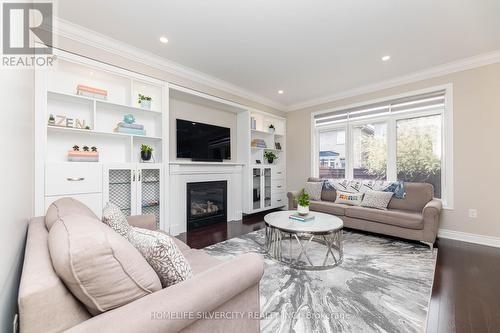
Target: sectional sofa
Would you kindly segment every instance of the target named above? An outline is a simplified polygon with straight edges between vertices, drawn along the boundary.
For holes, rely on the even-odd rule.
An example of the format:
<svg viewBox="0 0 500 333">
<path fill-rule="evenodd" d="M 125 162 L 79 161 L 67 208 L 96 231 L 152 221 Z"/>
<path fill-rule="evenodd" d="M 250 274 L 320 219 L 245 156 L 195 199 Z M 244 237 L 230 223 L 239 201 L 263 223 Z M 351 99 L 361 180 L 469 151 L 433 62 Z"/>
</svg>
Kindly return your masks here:
<svg viewBox="0 0 500 333">
<path fill-rule="evenodd" d="M 310 210 L 336 215 L 342 219 L 345 227 L 419 241 L 427 245 L 432 249 L 437 235 L 442 205 L 440 200 L 434 198 L 434 190 L 432 185 L 427 183 L 410 183 L 405 183 L 406 199 L 392 198 L 387 210 L 383 210 L 335 203 L 336 196 L 335 191 L 322 190 L 321 201 L 310 201 Z M 297 198 L 299 191 L 288 192 L 289 207 L 294 210 L 297 206 Z M 309 178 L 308 182 L 319 182 L 324 180 L 317 178 Z"/>
</svg>

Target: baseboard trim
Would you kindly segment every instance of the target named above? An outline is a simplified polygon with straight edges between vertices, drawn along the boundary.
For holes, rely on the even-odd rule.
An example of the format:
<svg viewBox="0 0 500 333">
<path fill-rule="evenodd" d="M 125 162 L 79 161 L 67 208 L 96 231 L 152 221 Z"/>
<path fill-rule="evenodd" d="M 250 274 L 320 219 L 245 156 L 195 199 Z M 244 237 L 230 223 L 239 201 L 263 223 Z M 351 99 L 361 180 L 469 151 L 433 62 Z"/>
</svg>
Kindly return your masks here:
<svg viewBox="0 0 500 333">
<path fill-rule="evenodd" d="M 445 229 L 439 229 L 438 234 L 438 238 L 450 239 L 455 240 L 471 243 L 494 247 L 500 248 L 500 238 L 475 234 L 467 233 Z"/>
</svg>

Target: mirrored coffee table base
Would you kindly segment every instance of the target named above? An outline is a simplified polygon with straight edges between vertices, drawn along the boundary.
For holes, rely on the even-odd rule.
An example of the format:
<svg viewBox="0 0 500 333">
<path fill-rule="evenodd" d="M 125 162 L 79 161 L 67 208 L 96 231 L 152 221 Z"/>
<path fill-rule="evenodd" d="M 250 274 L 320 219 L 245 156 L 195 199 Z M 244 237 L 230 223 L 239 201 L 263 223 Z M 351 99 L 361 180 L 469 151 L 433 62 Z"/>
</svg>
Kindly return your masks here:
<svg viewBox="0 0 500 333">
<path fill-rule="evenodd" d="M 308 232 L 293 232 L 276 228 L 266 223 L 265 238 L 265 246 L 269 256 L 276 260 L 288 265 L 293 268 L 307 270 L 324 270 L 334 268 L 342 262 L 343 258 L 342 235 L 342 228 L 325 232 L 312 233 Z"/>
</svg>

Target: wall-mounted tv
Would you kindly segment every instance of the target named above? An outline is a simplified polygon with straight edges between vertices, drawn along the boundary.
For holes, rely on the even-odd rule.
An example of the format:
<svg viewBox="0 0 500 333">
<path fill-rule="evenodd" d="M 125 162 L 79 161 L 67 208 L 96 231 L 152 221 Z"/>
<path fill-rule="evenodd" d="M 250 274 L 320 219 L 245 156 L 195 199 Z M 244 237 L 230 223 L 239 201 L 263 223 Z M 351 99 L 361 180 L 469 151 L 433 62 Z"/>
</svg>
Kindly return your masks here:
<svg viewBox="0 0 500 333">
<path fill-rule="evenodd" d="M 231 158 L 230 128 L 223 127 L 185 120 L 177 119 L 176 122 L 177 154 L 177 158 L 189 158 L 195 161 L 207 161 L 220 162 Z"/>
</svg>

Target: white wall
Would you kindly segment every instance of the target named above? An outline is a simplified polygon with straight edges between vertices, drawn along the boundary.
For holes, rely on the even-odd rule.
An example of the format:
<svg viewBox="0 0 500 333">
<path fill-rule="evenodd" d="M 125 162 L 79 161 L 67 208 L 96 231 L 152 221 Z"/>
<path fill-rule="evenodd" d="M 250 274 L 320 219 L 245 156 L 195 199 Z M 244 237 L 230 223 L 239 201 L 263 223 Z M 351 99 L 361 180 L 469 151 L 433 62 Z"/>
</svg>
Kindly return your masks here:
<svg viewBox="0 0 500 333">
<path fill-rule="evenodd" d="M 26 69 L 0 69 L 0 99 L 2 103 L 0 110 L 2 125 L 0 132 L 0 155 L 1 159 L 0 168 L 0 210 L 1 214 L 0 251 L 0 332 L 11 332 L 13 315 L 17 310 L 17 295 L 19 279 L 22 263 L 27 226 L 27 222 L 33 211 L 33 188 L 34 144 L 33 140 L 34 112 L 34 84 L 33 71 Z"/>
</svg>

